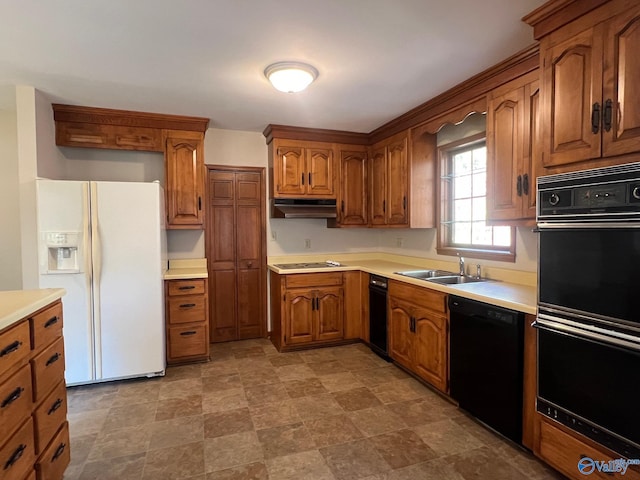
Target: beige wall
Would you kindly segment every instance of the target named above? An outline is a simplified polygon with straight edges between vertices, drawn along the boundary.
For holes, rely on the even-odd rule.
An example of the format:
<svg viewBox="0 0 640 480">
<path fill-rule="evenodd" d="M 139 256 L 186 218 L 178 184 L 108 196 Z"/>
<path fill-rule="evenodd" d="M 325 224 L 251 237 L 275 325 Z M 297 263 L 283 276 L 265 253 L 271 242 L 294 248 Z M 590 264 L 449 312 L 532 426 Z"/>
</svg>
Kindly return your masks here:
<svg viewBox="0 0 640 480">
<path fill-rule="evenodd" d="M 20 289 L 22 285 L 21 258 L 19 194 L 18 165 L 17 125 L 16 108 L 9 110 L 0 110 L 0 230 L 2 234 L 0 238 L 0 290 L 13 290 Z M 11 86 L 12 92 L 16 90 Z"/>
</svg>

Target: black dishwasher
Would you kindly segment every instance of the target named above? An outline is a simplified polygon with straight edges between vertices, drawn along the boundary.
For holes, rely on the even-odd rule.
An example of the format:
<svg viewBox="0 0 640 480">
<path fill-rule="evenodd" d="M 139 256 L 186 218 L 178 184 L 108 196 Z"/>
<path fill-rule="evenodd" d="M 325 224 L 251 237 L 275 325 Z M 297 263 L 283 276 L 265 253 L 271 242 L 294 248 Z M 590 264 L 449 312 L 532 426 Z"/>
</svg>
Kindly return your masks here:
<svg viewBox="0 0 640 480">
<path fill-rule="evenodd" d="M 387 343 L 387 278 L 371 275 L 369 283 L 369 329 L 370 349 L 374 352 L 389 362 Z"/>
<path fill-rule="evenodd" d="M 524 318 L 523 313 L 455 296 L 449 296 L 450 320 L 450 396 L 459 402 L 459 406 L 504 436 L 520 444 L 522 440 Z"/>
</svg>

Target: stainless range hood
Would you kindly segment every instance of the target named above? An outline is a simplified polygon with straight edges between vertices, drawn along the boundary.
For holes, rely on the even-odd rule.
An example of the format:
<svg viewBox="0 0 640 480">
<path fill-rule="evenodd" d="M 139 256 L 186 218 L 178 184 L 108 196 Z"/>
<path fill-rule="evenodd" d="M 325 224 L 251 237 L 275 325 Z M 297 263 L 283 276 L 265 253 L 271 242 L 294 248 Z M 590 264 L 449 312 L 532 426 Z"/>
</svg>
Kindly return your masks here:
<svg viewBox="0 0 640 480">
<path fill-rule="evenodd" d="M 273 199 L 272 202 L 271 214 L 272 218 L 337 218 L 336 199 Z"/>
</svg>

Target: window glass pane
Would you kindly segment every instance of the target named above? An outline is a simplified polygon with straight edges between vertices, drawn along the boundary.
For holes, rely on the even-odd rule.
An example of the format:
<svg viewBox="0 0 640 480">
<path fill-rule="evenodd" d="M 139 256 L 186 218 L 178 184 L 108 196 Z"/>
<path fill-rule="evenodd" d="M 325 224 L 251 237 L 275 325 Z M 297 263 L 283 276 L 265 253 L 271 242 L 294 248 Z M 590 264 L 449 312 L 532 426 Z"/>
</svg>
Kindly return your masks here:
<svg viewBox="0 0 640 480">
<path fill-rule="evenodd" d="M 471 173 L 471 151 L 465 151 L 457 153 L 453 156 L 453 174 L 457 176 Z"/>
<path fill-rule="evenodd" d="M 492 245 L 492 227 L 487 226 L 485 222 L 481 221 L 482 222 L 473 222 L 472 231 L 472 245 Z"/>
<path fill-rule="evenodd" d="M 473 176 L 473 181 L 472 190 L 473 196 L 486 196 L 486 173 L 475 173 Z"/>
<path fill-rule="evenodd" d="M 471 224 L 467 222 L 461 223 L 455 223 L 453 226 L 453 237 L 452 241 L 456 244 L 467 244 L 467 245 L 471 243 Z"/>
<path fill-rule="evenodd" d="M 458 199 L 461 198 L 469 198 L 471 195 L 472 175 L 465 175 L 458 177 L 454 177 L 454 198 Z"/>
<path fill-rule="evenodd" d="M 464 199 L 462 200 L 454 200 L 454 222 L 466 221 L 470 221 L 472 219 L 471 212 L 472 199 Z"/>
<path fill-rule="evenodd" d="M 477 221 L 486 221 L 486 197 L 474 197 L 472 201 L 472 220 Z"/>
<path fill-rule="evenodd" d="M 494 245 L 499 246 L 505 246 L 507 247 L 511 245 L 511 227 L 505 226 L 501 226 L 497 227 L 493 227 L 494 231 Z"/>
<path fill-rule="evenodd" d="M 486 147 L 481 147 L 483 148 L 474 149 L 472 153 L 473 153 L 473 170 L 486 170 Z"/>
</svg>

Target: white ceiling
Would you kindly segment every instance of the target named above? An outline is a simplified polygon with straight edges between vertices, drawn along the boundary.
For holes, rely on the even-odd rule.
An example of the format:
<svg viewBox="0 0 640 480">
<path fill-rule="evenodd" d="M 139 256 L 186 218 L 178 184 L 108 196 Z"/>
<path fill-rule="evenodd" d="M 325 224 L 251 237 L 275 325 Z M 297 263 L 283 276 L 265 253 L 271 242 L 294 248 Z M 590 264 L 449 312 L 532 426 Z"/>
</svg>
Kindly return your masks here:
<svg viewBox="0 0 640 480">
<path fill-rule="evenodd" d="M 519 19 L 545 0 L 107 0 L 0 0 L 0 85 L 30 84 L 48 95 L 52 102 L 112 108 L 209 117 L 213 127 L 261 132 L 268 123 L 368 132 L 533 43 L 532 29 Z M 277 93 L 264 78 L 263 69 L 272 62 L 299 60 L 314 65 L 321 72 L 317 81 L 305 92 L 294 94 Z"/>
</svg>

